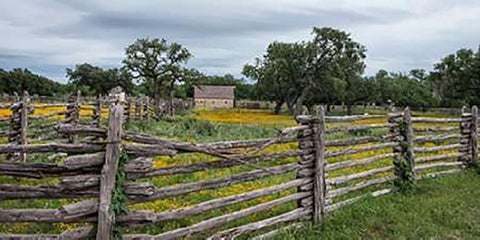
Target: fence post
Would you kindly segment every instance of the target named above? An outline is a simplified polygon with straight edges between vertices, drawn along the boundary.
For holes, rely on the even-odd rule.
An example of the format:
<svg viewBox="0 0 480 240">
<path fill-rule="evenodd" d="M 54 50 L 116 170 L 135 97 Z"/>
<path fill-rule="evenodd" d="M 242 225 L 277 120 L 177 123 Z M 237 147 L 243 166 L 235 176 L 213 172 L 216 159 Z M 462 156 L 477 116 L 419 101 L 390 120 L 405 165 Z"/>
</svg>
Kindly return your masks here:
<svg viewBox="0 0 480 240">
<path fill-rule="evenodd" d="M 413 187 L 415 180 L 415 166 L 413 146 L 413 130 L 411 126 L 410 110 L 407 106 L 402 114 L 398 114 L 393 106 L 393 109 L 388 121 L 390 125 L 390 132 L 393 137 L 393 141 L 399 143 L 393 149 L 394 157 L 393 161 L 394 169 L 394 173 L 397 178 L 395 180 L 395 185 L 402 190 L 407 190 Z"/>
<path fill-rule="evenodd" d="M 150 120 L 150 100 L 147 96 L 145 100 L 144 111 L 144 117 L 146 120 Z"/>
<path fill-rule="evenodd" d="M 140 100 L 139 98 L 135 98 L 135 119 L 139 120 L 140 118 L 141 120 L 141 109 Z"/>
<path fill-rule="evenodd" d="M 323 219 L 324 213 L 326 192 L 325 173 L 325 159 L 324 155 L 325 151 L 325 115 L 323 106 L 319 106 L 317 109 L 316 118 L 315 117 L 312 129 L 313 131 L 313 140 L 315 152 L 314 168 L 313 183 L 313 199 L 314 197 L 313 206 L 313 218 L 314 222 L 318 223 Z"/>
<path fill-rule="evenodd" d="M 301 124 L 309 126 L 307 129 L 300 131 L 298 135 L 299 149 L 305 151 L 305 153 L 301 155 L 299 163 L 300 167 L 297 173 L 297 178 L 312 178 L 313 182 L 314 183 L 298 187 L 297 192 L 312 192 L 312 197 L 302 199 L 297 202 L 297 206 L 306 208 L 313 206 L 313 221 L 318 222 L 322 220 L 324 215 L 326 191 L 325 174 L 325 161 L 324 157 L 325 147 L 324 139 L 325 131 L 325 127 L 324 108 L 320 106 L 317 110 L 317 115 L 312 117 L 307 120 L 301 120 L 297 118 Z"/>
<path fill-rule="evenodd" d="M 472 117 L 471 132 L 471 142 L 472 152 L 471 161 L 473 166 L 476 166 L 478 162 L 478 110 L 477 106 L 473 106 L 471 110 Z"/>
<path fill-rule="evenodd" d="M 113 190 L 115 186 L 115 179 L 120 156 L 120 146 L 122 129 L 123 107 L 119 104 L 115 104 L 110 109 L 108 126 L 107 141 L 105 156 L 105 161 L 102 170 L 100 180 L 100 194 L 98 214 L 97 240 L 111 240 L 112 226 L 115 221 L 115 217 L 112 212 L 111 205 Z"/>
<path fill-rule="evenodd" d="M 463 162 L 465 166 L 469 166 L 471 164 L 473 153 L 472 136 L 473 136 L 472 132 L 473 128 L 472 114 L 468 112 L 468 107 L 464 106 L 463 105 L 462 110 L 460 126 L 460 132 L 461 136 L 459 141 L 460 147 L 459 146 L 459 151 L 462 155 L 459 157 L 459 161 Z"/>
<path fill-rule="evenodd" d="M 125 120 L 127 124 L 130 122 L 130 111 L 131 105 L 130 100 L 127 96 L 126 101 L 124 106 L 124 110 Z"/>
<path fill-rule="evenodd" d="M 93 125 L 94 125 L 99 128 L 101 127 L 102 115 L 103 106 L 102 105 L 102 100 L 100 95 L 97 96 L 97 97 L 95 106 L 93 116 L 92 115 L 93 121 Z"/>
<path fill-rule="evenodd" d="M 29 108 L 28 106 L 29 102 L 29 96 L 27 91 L 24 91 L 22 97 L 21 109 L 20 116 L 20 142 L 18 142 L 22 145 L 26 145 L 27 143 L 28 118 Z M 26 162 L 27 158 L 27 157 L 26 153 L 20 153 L 19 158 L 20 161 Z"/>
</svg>

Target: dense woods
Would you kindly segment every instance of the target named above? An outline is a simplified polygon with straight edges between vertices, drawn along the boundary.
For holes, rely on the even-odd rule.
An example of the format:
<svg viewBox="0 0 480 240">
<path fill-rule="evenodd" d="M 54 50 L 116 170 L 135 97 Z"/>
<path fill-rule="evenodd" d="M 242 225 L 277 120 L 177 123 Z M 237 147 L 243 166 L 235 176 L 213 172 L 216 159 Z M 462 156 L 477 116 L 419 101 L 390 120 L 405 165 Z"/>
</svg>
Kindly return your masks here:
<svg viewBox="0 0 480 240">
<path fill-rule="evenodd" d="M 86 63 L 79 64 L 66 70 L 67 84 L 62 84 L 31 72 L 27 69 L 0 70 L 0 92 L 10 94 L 19 93 L 26 89 L 30 94 L 50 96 L 61 95 L 80 89 L 84 94 L 92 96 L 106 94 L 112 87 L 120 85 L 130 94 L 141 96 L 146 95 L 156 98 L 193 98 L 193 86 L 198 84 L 211 85 L 236 85 L 235 95 L 236 99 L 264 100 L 276 103 L 275 112 L 279 112 L 285 105 L 290 113 L 300 113 L 305 107 L 311 109 L 315 104 L 334 105 L 344 104 L 350 114 L 352 106 L 369 104 L 406 106 L 430 108 L 435 107 L 457 107 L 467 104 L 480 104 L 480 50 L 461 49 L 433 63 L 433 70 L 413 69 L 407 72 L 391 72 L 387 70 L 380 70 L 373 76 L 364 76 L 365 62 L 367 55 L 366 47 L 352 38 L 349 33 L 331 28 L 313 28 L 311 40 L 295 42 L 273 42 L 267 46 L 265 54 L 254 59 L 253 63 L 246 63 L 242 73 L 247 78 L 239 78 L 227 73 L 223 76 L 207 75 L 198 70 L 186 67 L 187 61 L 194 56 L 185 46 L 174 42 L 170 43 L 163 39 L 155 39 L 141 38 L 125 49 L 125 57 L 120 68 L 103 68 Z"/>
</svg>

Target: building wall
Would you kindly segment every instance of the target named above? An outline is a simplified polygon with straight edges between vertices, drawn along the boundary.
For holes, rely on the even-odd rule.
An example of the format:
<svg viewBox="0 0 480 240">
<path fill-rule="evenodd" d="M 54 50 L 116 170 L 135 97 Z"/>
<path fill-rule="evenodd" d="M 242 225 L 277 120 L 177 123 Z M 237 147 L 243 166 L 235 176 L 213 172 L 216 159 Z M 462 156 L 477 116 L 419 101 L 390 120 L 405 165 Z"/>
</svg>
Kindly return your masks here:
<svg viewBox="0 0 480 240">
<path fill-rule="evenodd" d="M 206 99 L 202 98 L 196 98 L 195 100 L 194 98 L 195 107 L 199 107 L 216 108 L 233 108 L 234 106 L 234 100 L 232 99 L 214 99 L 210 98 Z"/>
</svg>

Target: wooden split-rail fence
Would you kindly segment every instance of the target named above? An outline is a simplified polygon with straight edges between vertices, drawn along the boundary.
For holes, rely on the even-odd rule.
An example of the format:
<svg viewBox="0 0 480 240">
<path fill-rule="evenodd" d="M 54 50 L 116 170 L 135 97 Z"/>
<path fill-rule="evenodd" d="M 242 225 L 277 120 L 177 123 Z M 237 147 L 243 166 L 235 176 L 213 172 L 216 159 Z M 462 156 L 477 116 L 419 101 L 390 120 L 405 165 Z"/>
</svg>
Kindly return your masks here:
<svg viewBox="0 0 480 240">
<path fill-rule="evenodd" d="M 472 107 L 469 113 L 466 108 L 458 119 L 412 117 L 408 108 L 401 112 L 393 112 L 388 115 L 374 115 L 338 117 L 326 117 L 322 106 L 314 116 L 297 116 L 299 125 L 281 130 L 277 136 L 269 139 L 244 140 L 193 144 L 168 140 L 153 136 L 131 133 L 121 128 L 125 119 L 124 107 L 120 102 L 109 106 L 109 115 L 107 125 L 83 125 L 76 122 L 62 122 L 56 127 L 58 134 L 74 137 L 75 142 L 57 142 L 33 144 L 22 142 L 0 145 L 0 154 L 65 153 L 69 155 L 62 161 L 53 163 L 3 162 L 0 166 L 0 176 L 35 179 L 60 178 L 57 184 L 28 186 L 13 183 L 0 185 L 0 200 L 45 199 L 78 199 L 57 209 L 0 209 L 0 222 L 85 223 L 84 226 L 58 234 L 39 233 L 35 234 L 2 233 L 0 239 L 111 239 L 119 237 L 126 239 L 181 239 L 186 238 L 231 239 L 241 235 L 262 239 L 273 235 L 281 229 L 296 227 L 307 221 L 320 222 L 329 213 L 366 197 L 375 197 L 389 193 L 397 189 L 393 183 L 404 176 L 412 176 L 416 179 L 455 173 L 476 163 L 478 154 L 477 119 L 477 107 Z M 181 201 L 192 194 L 214 192 L 249 182 L 258 183 L 256 188 L 242 187 L 243 192 L 220 196 L 215 195 L 204 201 L 194 201 L 176 208 L 162 205 L 162 200 Z M 190 178 L 190 182 L 171 183 L 173 176 L 237 168 L 238 172 L 218 177 L 214 173 L 203 179 Z M 193 160 L 187 164 L 167 166 L 154 164 L 165 157 L 175 158 L 182 155 Z M 144 226 L 159 226 L 163 231 L 142 232 Z M 198 154 L 212 157 L 207 161 L 193 161 Z M 153 183 L 154 178 L 161 178 L 169 184 L 159 186 Z M 268 151 L 276 146 L 291 146 L 285 151 Z M 191 217 L 198 219 L 193 223 L 180 221 Z M 406 168 L 394 163 L 407 160 Z M 160 204 L 157 211 L 144 208 Z M 126 198 L 119 202 L 118 194 Z M 130 206 L 145 206 L 139 210 Z M 212 217 L 209 211 L 217 211 Z M 253 219 L 247 222 L 240 220 Z"/>
</svg>

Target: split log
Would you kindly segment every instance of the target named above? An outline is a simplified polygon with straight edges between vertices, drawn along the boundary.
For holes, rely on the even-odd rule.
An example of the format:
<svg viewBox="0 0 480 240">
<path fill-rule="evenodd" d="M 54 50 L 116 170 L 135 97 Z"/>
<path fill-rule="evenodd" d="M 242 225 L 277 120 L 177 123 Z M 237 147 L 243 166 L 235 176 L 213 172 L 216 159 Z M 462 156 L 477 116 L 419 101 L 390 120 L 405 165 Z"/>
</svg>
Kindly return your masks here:
<svg viewBox="0 0 480 240">
<path fill-rule="evenodd" d="M 369 180 L 358 183 L 351 186 L 335 189 L 332 190 L 327 193 L 327 198 L 332 198 L 357 190 L 370 186 L 372 186 L 378 184 L 387 182 L 392 180 L 396 178 L 396 176 L 386 176 L 388 177 L 376 178 L 378 179 Z"/>
<path fill-rule="evenodd" d="M 233 228 L 219 232 L 208 238 L 210 240 L 230 239 L 234 239 L 238 236 L 249 232 L 261 230 L 261 229 L 275 225 L 281 223 L 294 221 L 307 216 L 312 213 L 312 208 L 298 208 L 291 211 L 277 216 L 266 219 L 241 226 Z"/>
<path fill-rule="evenodd" d="M 450 119 L 446 118 L 425 118 L 415 117 L 411 119 L 412 123 L 455 123 L 462 122 L 462 119 L 460 118 L 454 118 Z"/>
<path fill-rule="evenodd" d="M 345 161 L 328 164 L 327 163 L 326 170 L 327 171 L 332 171 L 344 168 L 361 166 L 384 159 L 393 157 L 396 155 L 393 153 L 389 153 L 385 154 L 382 154 L 367 158 L 356 160 Z"/>
<path fill-rule="evenodd" d="M 126 151 L 130 154 L 132 154 L 138 156 L 170 156 L 174 155 L 178 152 L 177 151 L 173 149 L 166 148 L 163 146 L 159 145 L 137 144 L 128 144 L 124 145 L 125 152 Z"/>
<path fill-rule="evenodd" d="M 437 163 L 428 164 L 424 164 L 416 166 L 415 169 L 416 171 L 420 171 L 429 169 L 434 168 L 454 167 L 461 167 L 465 164 L 461 162 L 435 162 Z"/>
<path fill-rule="evenodd" d="M 460 147 L 462 145 L 458 144 L 448 144 L 450 145 L 445 145 L 433 147 L 417 147 L 413 148 L 415 153 L 422 153 L 435 152 L 449 150 L 456 149 Z"/>
<path fill-rule="evenodd" d="M 433 142 L 443 142 L 450 139 L 458 139 L 462 136 L 459 134 L 449 134 L 447 135 L 428 136 L 422 136 L 414 137 L 413 140 L 414 143 L 418 143 Z"/>
<path fill-rule="evenodd" d="M 136 174 L 131 171 L 126 171 L 129 172 L 128 177 L 136 177 L 134 178 L 142 177 L 161 176 L 177 174 L 190 173 L 200 171 L 204 171 L 212 169 L 223 168 L 231 167 L 241 165 L 242 162 L 225 159 L 220 159 L 222 160 L 217 160 L 208 162 L 196 163 L 184 166 L 179 166 L 160 168 L 150 169 L 152 170 L 142 173 Z M 294 157 L 311 152 L 311 150 L 295 150 L 281 153 L 265 154 L 254 156 L 241 157 L 240 160 L 246 162 L 253 163 L 276 160 L 280 158 Z"/>
<path fill-rule="evenodd" d="M 52 152 L 79 153 L 90 153 L 102 151 L 105 148 L 101 145 L 91 144 L 75 144 L 53 143 L 48 144 L 40 144 L 18 145 L 9 144 L 5 145 L 0 145 L 0 153 L 12 153 L 19 152 L 23 153 L 48 152 Z"/>
<path fill-rule="evenodd" d="M 432 178 L 438 177 L 440 176 L 452 174 L 456 174 L 462 172 L 462 169 L 451 169 L 453 170 L 440 171 L 432 173 L 424 174 L 426 175 L 421 175 L 417 176 L 417 179 Z"/>
<path fill-rule="evenodd" d="M 63 163 L 63 166 L 68 169 L 72 170 L 85 168 L 92 167 L 97 167 L 101 166 L 104 162 L 105 154 L 105 152 L 99 152 L 97 153 L 91 154 L 73 155 L 66 158 Z"/>
<path fill-rule="evenodd" d="M 357 173 L 349 175 L 343 176 L 338 177 L 330 179 L 327 179 L 327 184 L 335 186 L 336 185 L 338 185 L 346 183 L 350 181 L 362 178 L 371 177 L 376 175 L 376 174 L 388 172 L 392 171 L 394 168 L 394 166 L 386 166 L 388 167 L 377 168 Z"/>
<path fill-rule="evenodd" d="M 335 140 L 327 141 L 325 142 L 325 146 L 348 146 L 366 143 L 375 142 L 383 140 L 383 138 L 382 137 L 372 136 L 366 136 L 368 137 L 363 137 L 354 139 L 342 140 Z"/>
<path fill-rule="evenodd" d="M 178 239 L 182 237 L 204 231 L 221 225 L 232 221 L 238 219 L 248 216 L 257 212 L 270 209 L 275 206 L 283 204 L 303 198 L 304 198 L 312 194 L 304 191 L 303 193 L 297 193 L 271 201 L 263 203 L 244 209 L 231 213 L 205 220 L 190 226 L 177 229 L 156 235 L 155 236 L 143 234 L 139 235 L 125 235 L 123 239 L 134 239 L 138 240 L 145 239 L 161 239 L 165 240 L 170 239 Z"/>
<path fill-rule="evenodd" d="M 420 163 L 431 162 L 446 159 L 453 158 L 457 158 L 462 156 L 466 154 L 460 153 L 451 153 L 449 154 L 444 154 L 440 155 L 430 156 L 419 157 L 415 159 L 416 164 L 417 163 Z"/>
<path fill-rule="evenodd" d="M 455 131 L 459 131 L 461 129 L 457 126 L 453 126 L 455 127 L 443 127 L 435 128 L 431 127 L 423 128 L 413 128 L 413 131 L 417 133 L 439 133 Z"/>
<path fill-rule="evenodd" d="M 399 144 L 400 143 L 393 142 L 389 142 L 387 143 L 383 143 L 370 146 L 361 147 L 357 148 L 347 148 L 337 151 L 327 151 L 325 154 L 326 157 L 331 157 L 343 155 L 347 155 L 359 153 L 367 151 L 369 151 L 381 149 L 398 146 Z"/>
<path fill-rule="evenodd" d="M 306 184 L 311 183 L 312 180 L 309 178 L 301 178 L 285 183 L 279 185 L 261 189 L 256 190 L 245 193 L 230 196 L 212 200 L 200 203 L 195 205 L 177 209 L 161 212 L 156 214 L 156 221 L 161 221 L 165 220 L 178 219 L 197 214 L 210 210 L 246 201 L 256 198 L 269 195 L 274 193 L 283 191 L 300 186 Z"/>
<path fill-rule="evenodd" d="M 179 195 L 197 191 L 202 190 L 224 187 L 232 185 L 237 183 L 254 180 L 272 175 L 281 174 L 296 170 L 299 168 L 299 164 L 287 164 L 268 168 L 265 169 L 269 171 L 261 169 L 235 175 L 228 177 L 216 179 L 206 180 L 195 182 L 181 184 L 160 188 L 155 188 L 155 193 L 149 196 L 129 196 L 131 201 L 136 202 L 141 202 Z"/>
<path fill-rule="evenodd" d="M 326 212 L 332 212 L 345 206 L 351 205 L 357 202 L 362 199 L 363 199 L 367 197 L 376 197 L 388 194 L 392 192 L 392 190 L 391 188 L 387 188 L 385 189 L 379 190 L 349 199 L 330 205 L 329 204 L 326 208 Z"/>
<path fill-rule="evenodd" d="M 368 125 L 363 125 L 352 127 L 342 127 L 332 128 L 326 129 L 326 133 L 330 133 L 343 132 L 353 133 L 358 131 L 362 131 L 371 129 L 386 128 L 390 127 L 391 124 L 372 124 Z"/>
</svg>

